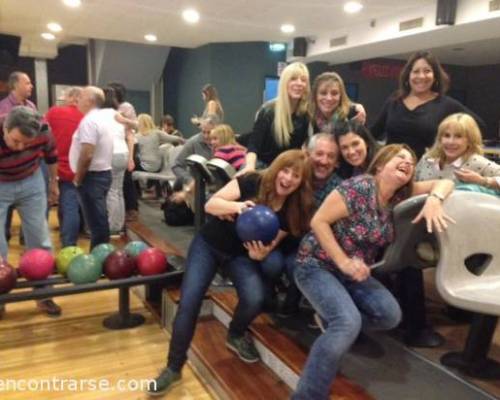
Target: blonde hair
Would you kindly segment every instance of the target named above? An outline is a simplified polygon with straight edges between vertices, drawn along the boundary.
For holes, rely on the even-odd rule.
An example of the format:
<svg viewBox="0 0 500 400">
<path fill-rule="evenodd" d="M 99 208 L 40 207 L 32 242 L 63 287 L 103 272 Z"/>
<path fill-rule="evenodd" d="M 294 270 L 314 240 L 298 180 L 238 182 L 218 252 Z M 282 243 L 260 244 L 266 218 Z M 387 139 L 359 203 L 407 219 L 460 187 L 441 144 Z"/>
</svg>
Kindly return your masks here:
<svg viewBox="0 0 500 400">
<path fill-rule="evenodd" d="M 155 124 L 152 118 L 149 114 L 142 113 L 141 115 L 140 113 L 137 119 L 138 121 L 138 130 L 140 134 L 145 135 L 149 134 L 153 130 L 157 129 Z"/>
<path fill-rule="evenodd" d="M 225 124 L 221 124 L 210 131 L 210 136 L 215 136 L 219 142 L 219 146 L 232 145 L 238 144 L 237 143 L 235 138 L 235 134 L 233 130 L 229 125 Z"/>
<path fill-rule="evenodd" d="M 475 120 L 470 115 L 463 113 L 455 113 L 445 118 L 439 125 L 436 139 L 432 147 L 425 156 L 438 159 L 442 166 L 446 161 L 446 157 L 442 145 L 442 138 L 445 133 L 451 130 L 463 136 L 467 139 L 468 143 L 467 149 L 463 155 L 464 161 L 468 160 L 472 155 L 476 154 L 483 155 L 482 144 L 482 137 L 480 129 Z"/>
<path fill-rule="evenodd" d="M 317 106 L 317 98 L 319 87 L 324 83 L 330 83 L 328 85 L 337 84 L 339 89 L 340 95 L 340 101 L 336 111 L 338 110 L 340 119 L 344 120 L 348 118 L 350 107 L 352 103 L 347 94 L 344 83 L 340 75 L 334 72 L 325 72 L 316 77 L 312 86 L 312 99 L 310 103 L 311 115 L 315 116 L 318 111 Z"/>
<path fill-rule="evenodd" d="M 274 135 L 277 143 L 282 147 L 289 146 L 291 135 L 293 131 L 292 114 L 294 110 L 291 109 L 290 99 L 288 93 L 288 84 L 290 80 L 302 76 L 307 78 L 307 84 L 304 93 L 297 106 L 296 113 L 300 115 L 307 114 L 308 108 L 310 91 L 309 82 L 309 72 L 305 64 L 298 62 L 294 62 L 286 67 L 283 71 L 279 80 L 278 95 L 275 104 L 274 127 Z"/>
</svg>

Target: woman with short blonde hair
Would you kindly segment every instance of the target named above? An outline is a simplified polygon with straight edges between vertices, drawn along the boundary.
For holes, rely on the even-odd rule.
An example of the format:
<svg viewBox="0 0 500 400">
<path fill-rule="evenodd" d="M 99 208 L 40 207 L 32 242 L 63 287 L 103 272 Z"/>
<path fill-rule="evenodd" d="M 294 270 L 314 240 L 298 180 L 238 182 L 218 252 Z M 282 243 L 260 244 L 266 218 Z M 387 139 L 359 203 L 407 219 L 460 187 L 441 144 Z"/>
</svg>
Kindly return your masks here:
<svg viewBox="0 0 500 400">
<path fill-rule="evenodd" d="M 481 132 L 477 123 L 470 115 L 463 113 L 457 113 L 449 116 L 440 123 L 436 140 L 433 146 L 422 158 L 417 166 L 417 180 L 438 179 L 447 178 L 461 184 L 470 184 L 479 185 L 484 188 L 496 190 L 500 188 L 500 165 L 484 157 L 483 153 Z"/>
</svg>

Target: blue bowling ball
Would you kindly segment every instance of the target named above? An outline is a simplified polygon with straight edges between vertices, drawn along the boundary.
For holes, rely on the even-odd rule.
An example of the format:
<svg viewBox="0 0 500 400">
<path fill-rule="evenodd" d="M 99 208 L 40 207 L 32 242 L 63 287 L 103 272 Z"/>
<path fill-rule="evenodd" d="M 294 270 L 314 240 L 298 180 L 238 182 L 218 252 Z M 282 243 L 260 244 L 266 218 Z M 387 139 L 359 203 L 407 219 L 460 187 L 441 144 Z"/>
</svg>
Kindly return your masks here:
<svg viewBox="0 0 500 400">
<path fill-rule="evenodd" d="M 242 242 L 255 241 L 260 241 L 266 245 L 272 242 L 277 236 L 280 226 L 277 215 L 268 207 L 263 205 L 257 205 L 247 209 L 238 216 L 236 223 L 236 229 L 238 236 Z"/>
</svg>

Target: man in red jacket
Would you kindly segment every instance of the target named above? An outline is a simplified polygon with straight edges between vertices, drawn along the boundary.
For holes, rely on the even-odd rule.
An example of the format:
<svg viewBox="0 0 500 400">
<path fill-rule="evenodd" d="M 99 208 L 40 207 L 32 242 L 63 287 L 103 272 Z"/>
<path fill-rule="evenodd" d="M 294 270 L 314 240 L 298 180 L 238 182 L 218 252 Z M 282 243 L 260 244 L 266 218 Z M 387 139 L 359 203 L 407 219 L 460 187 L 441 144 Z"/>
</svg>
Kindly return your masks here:
<svg viewBox="0 0 500 400">
<path fill-rule="evenodd" d="M 73 135 L 84 115 L 88 110 L 81 111 L 76 104 L 70 104 L 62 106 L 54 106 L 47 112 L 45 118 L 49 125 L 55 139 L 58 156 L 58 180 L 60 195 L 58 212 L 61 242 L 63 247 L 76 245 L 80 228 L 80 221 L 79 206 L 76 189 L 73 183 L 74 175 L 70 168 L 68 157 Z"/>
</svg>

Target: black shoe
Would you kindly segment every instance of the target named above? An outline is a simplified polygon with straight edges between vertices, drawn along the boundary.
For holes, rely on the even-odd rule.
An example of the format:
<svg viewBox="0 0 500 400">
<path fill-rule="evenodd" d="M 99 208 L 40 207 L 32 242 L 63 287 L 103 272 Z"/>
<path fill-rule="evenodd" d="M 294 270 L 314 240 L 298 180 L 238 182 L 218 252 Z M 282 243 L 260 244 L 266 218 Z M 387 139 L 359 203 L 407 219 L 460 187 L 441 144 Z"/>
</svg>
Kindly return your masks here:
<svg viewBox="0 0 500 400">
<path fill-rule="evenodd" d="M 45 299 L 41 300 L 38 300 L 37 303 L 38 308 L 49 316 L 54 317 L 58 317 L 61 315 L 62 311 L 60 306 L 55 303 L 52 299 Z"/>
<path fill-rule="evenodd" d="M 430 328 L 426 328 L 421 330 L 409 333 L 406 334 L 404 340 L 406 345 L 411 347 L 426 348 L 433 348 L 442 346 L 445 342 L 444 337 L 437 332 Z"/>
<path fill-rule="evenodd" d="M 247 363 L 254 363 L 260 360 L 260 356 L 250 336 L 248 334 L 241 336 L 236 336 L 228 335 L 226 343 L 227 347 L 238 355 L 241 360 Z"/>
<path fill-rule="evenodd" d="M 181 374 L 173 371 L 166 367 L 160 372 L 159 376 L 155 378 L 153 382 L 150 382 L 147 392 L 148 396 L 161 396 L 168 392 L 170 389 L 180 382 L 181 378 Z"/>
</svg>

